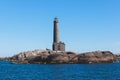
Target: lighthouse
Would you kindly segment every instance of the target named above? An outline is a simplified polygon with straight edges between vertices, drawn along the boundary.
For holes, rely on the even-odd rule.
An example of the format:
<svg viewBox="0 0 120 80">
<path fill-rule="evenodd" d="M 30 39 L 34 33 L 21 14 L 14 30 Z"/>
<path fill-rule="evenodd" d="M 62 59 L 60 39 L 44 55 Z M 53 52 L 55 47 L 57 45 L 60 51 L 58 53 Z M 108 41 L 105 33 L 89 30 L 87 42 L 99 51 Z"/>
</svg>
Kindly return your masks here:
<svg viewBox="0 0 120 80">
<path fill-rule="evenodd" d="M 65 43 L 60 41 L 60 37 L 58 23 L 59 23 L 58 18 L 54 18 L 53 25 L 53 46 L 52 44 L 53 51 L 65 51 Z"/>
</svg>

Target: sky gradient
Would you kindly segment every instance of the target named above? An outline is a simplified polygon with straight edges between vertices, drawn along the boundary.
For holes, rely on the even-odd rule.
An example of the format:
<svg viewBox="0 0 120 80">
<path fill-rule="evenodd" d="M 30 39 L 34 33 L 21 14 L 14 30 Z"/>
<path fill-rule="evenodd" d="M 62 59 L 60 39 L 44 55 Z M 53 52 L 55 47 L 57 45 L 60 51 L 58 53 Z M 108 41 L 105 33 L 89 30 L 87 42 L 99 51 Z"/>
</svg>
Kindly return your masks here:
<svg viewBox="0 0 120 80">
<path fill-rule="evenodd" d="M 37 49 L 45 49 L 47 48 L 52 49 L 53 35 L 53 21 L 55 17 L 58 17 L 59 21 L 60 37 L 61 41 L 65 42 L 66 44 L 66 51 L 84 52 L 100 50 L 108 50 L 113 52 L 114 53 L 120 53 L 120 0 L 0 0 L 0 57 L 3 56 L 11 56 L 20 52 L 25 51 Z"/>
</svg>

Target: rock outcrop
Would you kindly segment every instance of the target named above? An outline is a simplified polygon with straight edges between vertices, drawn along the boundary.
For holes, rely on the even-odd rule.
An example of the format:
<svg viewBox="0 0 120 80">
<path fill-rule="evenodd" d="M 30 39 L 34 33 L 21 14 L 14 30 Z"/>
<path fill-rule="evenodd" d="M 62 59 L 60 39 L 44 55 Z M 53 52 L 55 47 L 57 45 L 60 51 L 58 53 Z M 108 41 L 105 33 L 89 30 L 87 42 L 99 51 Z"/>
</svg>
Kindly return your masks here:
<svg viewBox="0 0 120 80">
<path fill-rule="evenodd" d="M 49 63 L 68 63 L 69 61 L 68 55 L 65 53 L 55 53 L 57 54 L 52 54 L 48 56 L 46 62 Z"/>
<path fill-rule="evenodd" d="M 120 62 L 120 54 L 114 54 L 116 58 L 116 61 L 119 62 Z"/>
<path fill-rule="evenodd" d="M 18 54 L 11 57 L 11 62 L 16 63 L 41 63 L 45 57 L 47 57 L 50 53 L 46 50 L 36 50 L 32 51 L 22 52 Z"/>
<path fill-rule="evenodd" d="M 106 63 L 115 62 L 116 61 L 116 57 L 109 51 L 98 51 L 94 52 L 91 52 L 85 53 L 78 55 L 78 63 Z"/>
<path fill-rule="evenodd" d="M 36 50 L 32 51 L 22 52 L 18 54 L 13 56 L 10 58 L 8 59 L 13 63 L 22 63 L 26 64 L 27 63 L 42 64 L 56 64 L 69 63 L 67 64 L 74 63 L 72 64 L 77 63 L 111 63 L 116 61 L 116 57 L 112 52 L 108 51 L 101 51 L 89 52 L 85 53 L 77 54 L 73 52 L 66 52 L 58 51 L 42 50 Z"/>
</svg>

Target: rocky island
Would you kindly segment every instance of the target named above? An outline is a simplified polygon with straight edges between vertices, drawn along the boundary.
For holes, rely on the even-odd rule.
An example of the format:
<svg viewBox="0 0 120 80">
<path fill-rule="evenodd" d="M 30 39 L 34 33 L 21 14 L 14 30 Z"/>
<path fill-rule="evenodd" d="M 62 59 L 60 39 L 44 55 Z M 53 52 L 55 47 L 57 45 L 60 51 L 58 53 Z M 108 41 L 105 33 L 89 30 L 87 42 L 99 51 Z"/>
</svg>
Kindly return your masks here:
<svg viewBox="0 0 120 80">
<path fill-rule="evenodd" d="M 12 63 L 26 64 L 30 63 L 31 64 L 77 64 L 84 63 L 88 64 L 95 63 L 112 63 L 117 61 L 118 57 L 119 56 L 114 55 L 112 52 L 108 51 L 98 51 L 90 52 L 82 53 L 68 52 L 58 51 L 42 50 L 33 50 L 35 51 L 30 51 L 22 52 L 11 57 L 3 58 L 0 59 L 3 60 L 8 60 Z"/>
<path fill-rule="evenodd" d="M 61 64 L 65 63 L 69 64 L 72 63 L 70 64 L 83 63 L 110 63 L 118 61 L 120 58 L 120 56 L 118 55 L 114 55 L 112 52 L 108 51 L 97 51 L 91 52 L 81 53 L 69 52 L 65 51 L 65 43 L 60 41 L 59 33 L 58 24 L 59 22 L 57 18 L 55 18 L 53 22 L 54 26 L 53 31 L 53 39 L 52 50 L 48 49 L 44 50 L 38 50 L 30 51 L 22 52 L 11 57 L 0 58 L 0 60 L 8 60 L 12 63 L 18 63 L 25 64 L 29 63 L 40 64 Z"/>
</svg>

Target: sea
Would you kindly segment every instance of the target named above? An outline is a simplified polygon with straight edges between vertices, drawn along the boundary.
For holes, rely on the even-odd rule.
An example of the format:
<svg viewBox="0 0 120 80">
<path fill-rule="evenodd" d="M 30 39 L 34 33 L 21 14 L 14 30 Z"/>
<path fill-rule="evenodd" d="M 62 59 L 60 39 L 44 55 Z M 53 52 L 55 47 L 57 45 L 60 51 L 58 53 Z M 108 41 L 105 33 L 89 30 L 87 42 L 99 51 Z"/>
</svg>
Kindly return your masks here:
<svg viewBox="0 0 120 80">
<path fill-rule="evenodd" d="M 10 62 L 6 61 L 0 61 L 0 80 L 120 80 L 120 63 L 113 63 L 97 64 L 11 64 Z"/>
</svg>

